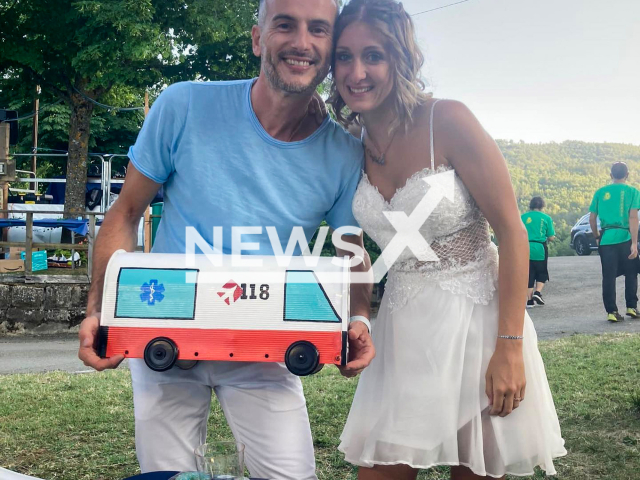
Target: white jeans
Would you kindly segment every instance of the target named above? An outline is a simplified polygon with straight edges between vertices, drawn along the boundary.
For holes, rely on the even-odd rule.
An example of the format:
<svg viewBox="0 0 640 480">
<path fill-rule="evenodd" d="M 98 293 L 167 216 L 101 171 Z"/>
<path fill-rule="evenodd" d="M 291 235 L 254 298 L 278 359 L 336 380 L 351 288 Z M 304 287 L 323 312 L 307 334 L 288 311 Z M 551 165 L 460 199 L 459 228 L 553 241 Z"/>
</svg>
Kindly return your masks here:
<svg viewBox="0 0 640 480">
<path fill-rule="evenodd" d="M 129 359 L 132 378 L 134 399 L 136 453 L 143 473 L 153 471 L 189 471 L 196 470 L 194 448 L 205 442 L 212 391 L 216 394 L 236 441 L 245 444 L 245 462 L 251 476 L 276 480 L 316 480 L 313 445 L 305 400 L 300 379 L 290 373 L 283 364 L 272 363 L 222 362 L 201 361 L 191 370 L 182 370 L 175 366 L 166 372 L 155 372 L 148 368 L 142 359 Z"/>
</svg>

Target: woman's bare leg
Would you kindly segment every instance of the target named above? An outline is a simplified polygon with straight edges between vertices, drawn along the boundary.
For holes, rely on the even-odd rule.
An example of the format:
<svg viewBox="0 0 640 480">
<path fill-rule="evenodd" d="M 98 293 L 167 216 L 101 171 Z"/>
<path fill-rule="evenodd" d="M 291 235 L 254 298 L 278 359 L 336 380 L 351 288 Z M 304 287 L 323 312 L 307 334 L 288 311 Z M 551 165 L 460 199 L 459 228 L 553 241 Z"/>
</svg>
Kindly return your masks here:
<svg viewBox="0 0 640 480">
<path fill-rule="evenodd" d="M 378 465 L 372 468 L 360 467 L 358 471 L 358 480 L 415 480 L 418 474 L 418 470 L 406 465 L 398 464 L 400 465 Z"/>
<path fill-rule="evenodd" d="M 451 467 L 451 480 L 469 480 L 488 479 L 492 479 L 495 477 L 481 476 L 477 475 L 472 472 L 469 468 L 461 466 L 457 466 L 455 467 Z M 500 478 L 504 480 L 505 476 Z"/>
</svg>

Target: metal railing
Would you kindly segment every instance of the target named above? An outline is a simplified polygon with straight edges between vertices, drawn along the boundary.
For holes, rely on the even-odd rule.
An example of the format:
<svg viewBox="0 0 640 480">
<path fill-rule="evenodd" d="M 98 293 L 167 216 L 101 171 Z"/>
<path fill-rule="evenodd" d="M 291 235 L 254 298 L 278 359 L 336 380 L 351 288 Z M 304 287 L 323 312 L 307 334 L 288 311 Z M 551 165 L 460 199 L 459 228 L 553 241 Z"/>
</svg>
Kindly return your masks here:
<svg viewBox="0 0 640 480">
<path fill-rule="evenodd" d="M 75 232 L 71 234 L 72 243 L 47 243 L 33 242 L 33 214 L 51 214 L 51 211 L 41 210 L 0 210 L 0 214 L 26 214 L 26 233 L 24 242 L 18 242 L 0 241 L 0 248 L 24 248 L 25 254 L 25 275 L 32 275 L 32 255 L 34 244 L 37 248 L 52 249 L 60 249 L 71 250 L 72 269 L 76 267 L 74 257 L 76 251 L 87 251 L 87 275 L 91 280 L 92 272 L 92 264 L 93 250 L 96 234 L 96 216 L 104 216 L 104 212 L 84 212 L 88 218 L 87 244 L 74 244 Z"/>
<path fill-rule="evenodd" d="M 11 188 L 12 191 L 23 193 L 31 193 L 36 194 L 37 192 L 38 186 L 38 182 L 34 179 L 36 179 L 36 173 L 32 171 L 22 170 L 20 170 L 16 169 L 16 174 L 27 174 L 31 176 L 32 175 L 33 176 L 33 180 L 29 181 L 35 183 L 33 189 L 27 189 Z"/>
<path fill-rule="evenodd" d="M 25 275 L 32 275 L 32 253 L 34 248 L 72 250 L 72 269 L 76 269 L 74 258 L 76 251 L 87 251 L 87 274 L 90 281 L 92 274 L 93 247 L 96 235 L 96 217 L 105 215 L 109 207 L 111 184 L 123 184 L 125 179 L 112 178 L 112 162 L 114 158 L 129 158 L 126 154 L 90 154 L 89 158 L 100 160 L 101 179 L 88 178 L 87 183 L 100 184 L 103 193 L 99 212 L 83 212 L 84 216 L 88 217 L 88 223 L 87 244 L 74 244 L 75 233 L 71 232 L 71 243 L 42 243 L 33 241 L 33 214 L 56 214 L 48 210 L 18 210 L 14 208 L 21 204 L 15 204 L 13 209 L 2 210 L 0 204 L 0 219 L 4 217 L 8 218 L 10 214 L 17 214 L 26 215 L 26 233 L 24 242 L 12 242 L 4 241 L 0 236 L 0 249 L 3 251 L 11 247 L 24 248 L 25 252 Z M 38 178 L 34 172 L 23 170 L 15 171 L 30 176 L 18 178 L 13 183 L 27 183 L 32 187 L 27 190 L 11 188 L 11 190 L 18 192 L 31 193 L 37 190 L 38 183 L 66 183 L 66 178 Z M 13 153 L 11 157 L 51 157 L 55 159 L 68 159 L 68 153 Z M 151 242 L 151 237 L 146 240 L 147 232 L 151 232 L 151 227 L 143 229 L 145 241 Z M 147 222 L 150 224 L 156 217 L 160 219 L 161 215 L 149 215 Z M 0 228 L 0 232 L 4 229 Z"/>
<path fill-rule="evenodd" d="M 96 159 L 100 160 L 101 177 L 100 180 L 88 178 L 86 183 L 100 183 L 103 194 L 101 202 L 101 212 L 106 212 L 109 205 L 109 196 L 111 189 L 111 184 L 124 183 L 124 179 L 112 179 L 112 160 L 115 158 L 128 158 L 127 154 L 93 154 L 89 153 L 88 157 L 92 159 Z M 52 178 L 37 178 L 34 173 L 32 177 L 25 177 L 16 179 L 16 182 L 34 184 L 34 189 L 37 189 L 38 183 L 67 183 L 65 178 L 54 179 Z M 35 153 L 21 154 L 13 153 L 12 157 L 39 157 L 68 158 L 68 153 Z M 31 174 L 34 172 L 22 171 L 21 172 Z M 21 191 L 21 189 L 11 189 L 17 191 Z"/>
</svg>

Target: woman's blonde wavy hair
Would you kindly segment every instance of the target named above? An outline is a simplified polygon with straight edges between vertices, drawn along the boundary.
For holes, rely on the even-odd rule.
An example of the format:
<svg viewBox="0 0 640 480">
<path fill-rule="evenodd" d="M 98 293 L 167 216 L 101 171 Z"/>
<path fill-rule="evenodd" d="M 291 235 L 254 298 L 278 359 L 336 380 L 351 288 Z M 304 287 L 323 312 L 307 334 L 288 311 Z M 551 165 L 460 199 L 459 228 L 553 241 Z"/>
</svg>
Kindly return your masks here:
<svg viewBox="0 0 640 480">
<path fill-rule="evenodd" d="M 424 58 L 417 44 L 413 22 L 401 4 L 394 0 L 351 0 L 340 13 L 334 31 L 334 47 L 331 65 L 332 72 L 335 71 L 335 48 L 340 37 L 345 29 L 354 22 L 363 22 L 382 34 L 385 40 L 385 49 L 391 61 L 394 85 L 390 95 L 395 96 L 393 104 L 396 116 L 390 127 L 392 131 L 401 126 L 408 128 L 413 118 L 414 109 L 432 95 L 424 92 L 425 84 L 419 77 Z M 354 122 L 360 123 L 359 113 L 349 111 L 345 102 L 338 91 L 334 77 L 332 81 L 328 103 L 332 105 L 337 119 L 343 126 L 347 127 Z"/>
</svg>

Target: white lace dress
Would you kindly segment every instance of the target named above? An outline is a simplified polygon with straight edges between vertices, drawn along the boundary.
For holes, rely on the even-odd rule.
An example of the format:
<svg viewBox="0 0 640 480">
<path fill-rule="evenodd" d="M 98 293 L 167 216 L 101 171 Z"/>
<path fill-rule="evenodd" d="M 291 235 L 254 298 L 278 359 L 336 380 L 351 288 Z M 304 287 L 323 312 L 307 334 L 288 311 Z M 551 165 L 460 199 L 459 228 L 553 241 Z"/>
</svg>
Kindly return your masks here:
<svg viewBox="0 0 640 480">
<path fill-rule="evenodd" d="M 505 418 L 488 415 L 489 400 L 485 393 L 485 373 L 495 348 L 498 331 L 497 250 L 490 240 L 487 222 L 459 177 L 449 168 L 420 170 L 387 202 L 364 174 L 355 195 L 353 211 L 362 228 L 383 250 L 397 233 L 383 213 L 402 210 L 409 216 L 430 188 L 453 189 L 453 200 L 434 196 L 433 210 L 420 230 L 440 261 L 420 262 L 407 248 L 389 272 L 386 290 L 372 331 L 377 355 L 361 376 L 339 448 L 350 463 L 370 467 L 376 464 L 406 464 L 420 469 L 439 465 L 466 465 L 477 475 L 532 475 L 536 464 L 550 474 L 556 474 L 552 459 L 566 454 L 557 416 L 537 343 L 537 337 L 531 318 L 525 313 L 523 350 L 527 383 L 525 399 L 515 411 Z"/>
</svg>

